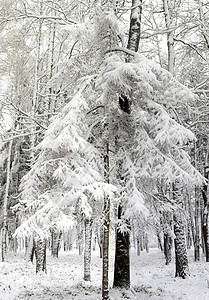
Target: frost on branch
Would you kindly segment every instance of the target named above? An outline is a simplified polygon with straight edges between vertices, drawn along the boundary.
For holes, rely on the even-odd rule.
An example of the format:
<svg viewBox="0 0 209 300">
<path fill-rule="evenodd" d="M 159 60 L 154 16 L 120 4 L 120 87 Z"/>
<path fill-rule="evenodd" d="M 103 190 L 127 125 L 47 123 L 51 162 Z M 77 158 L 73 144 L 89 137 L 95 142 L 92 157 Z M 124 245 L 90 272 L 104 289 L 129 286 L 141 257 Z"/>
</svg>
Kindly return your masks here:
<svg viewBox="0 0 209 300">
<path fill-rule="evenodd" d="M 116 134 L 119 151 L 117 153 L 118 165 L 120 169 L 120 182 L 122 178 L 123 185 L 121 188 L 121 201 L 125 203 L 127 217 L 143 211 L 147 211 L 144 205 L 144 198 L 147 192 L 154 194 L 157 190 L 157 185 L 160 183 L 165 186 L 175 182 L 185 185 L 201 185 L 204 179 L 200 174 L 192 165 L 189 157 L 185 151 L 185 146 L 195 139 L 194 134 L 189 130 L 179 124 L 176 120 L 171 117 L 167 111 L 169 105 L 182 104 L 186 105 L 195 99 L 192 92 L 173 78 L 171 74 L 143 56 L 136 54 L 131 63 L 126 63 L 119 55 L 113 54 L 109 54 L 104 63 L 99 77 L 97 81 L 97 86 L 103 94 L 104 104 L 108 108 L 109 119 L 117 120 L 117 130 Z M 130 114 L 121 111 L 118 102 L 120 95 L 124 95 L 129 99 L 130 105 Z"/>
<path fill-rule="evenodd" d="M 47 131 L 43 140 L 38 146 L 40 153 L 34 165 L 27 175 L 23 179 L 21 185 L 22 192 L 21 197 L 26 204 L 26 211 L 33 207 L 30 211 L 29 217 L 21 226 L 17 231 L 18 234 L 30 234 L 30 229 L 40 235 L 41 232 L 47 234 L 52 226 L 56 225 L 64 229 L 66 223 L 66 229 L 74 223 L 76 214 L 80 214 L 86 218 L 90 218 L 92 214 L 92 207 L 95 201 L 103 201 L 105 195 L 112 198 L 116 189 L 113 185 L 108 184 L 104 182 L 103 173 L 103 161 L 101 156 L 95 147 L 86 140 L 88 130 L 87 113 L 89 108 L 83 94 L 88 83 L 88 81 L 63 109 L 61 113 L 53 119 Z"/>
</svg>

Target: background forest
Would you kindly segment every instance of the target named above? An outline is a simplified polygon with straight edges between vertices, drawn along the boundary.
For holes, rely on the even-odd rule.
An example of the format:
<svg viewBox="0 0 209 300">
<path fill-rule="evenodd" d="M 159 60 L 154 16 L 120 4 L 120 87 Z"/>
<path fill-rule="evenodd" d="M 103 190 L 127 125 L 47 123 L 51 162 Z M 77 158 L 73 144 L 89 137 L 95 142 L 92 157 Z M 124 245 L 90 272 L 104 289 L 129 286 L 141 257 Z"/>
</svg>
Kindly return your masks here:
<svg viewBox="0 0 209 300">
<path fill-rule="evenodd" d="M 36 273 L 47 272 L 46 254 L 49 249 L 53 257 L 57 257 L 60 250 L 70 251 L 75 248 L 84 258 L 83 281 L 91 281 L 91 249 L 98 246 L 102 263 L 102 299 L 109 299 L 109 256 L 110 236 L 114 237 L 114 274 L 113 287 L 129 290 L 131 286 L 130 269 L 130 248 L 134 247 L 138 256 L 144 249 L 149 252 L 149 245 L 157 245 L 164 254 L 166 266 L 171 263 L 173 248 L 175 253 L 175 277 L 186 278 L 190 275 L 187 250 L 192 249 L 195 261 L 199 261 L 202 254 L 209 263 L 209 189 L 208 185 L 209 165 L 209 6 L 208 0 L 161 0 L 155 1 L 143 0 L 0 0 L 0 33 L 1 37 L 0 54 L 0 116 L 1 120 L 0 157 L 0 200 L 1 262 L 9 261 L 11 253 L 24 253 L 26 259 L 36 262 Z"/>
</svg>

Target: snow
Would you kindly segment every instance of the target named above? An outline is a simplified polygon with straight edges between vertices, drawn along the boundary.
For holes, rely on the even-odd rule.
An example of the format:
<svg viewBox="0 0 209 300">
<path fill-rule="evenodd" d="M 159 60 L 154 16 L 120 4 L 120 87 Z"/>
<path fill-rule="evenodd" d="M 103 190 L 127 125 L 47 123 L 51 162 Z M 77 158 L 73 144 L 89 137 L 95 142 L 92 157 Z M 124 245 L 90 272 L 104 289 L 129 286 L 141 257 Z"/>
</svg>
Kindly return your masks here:
<svg viewBox="0 0 209 300">
<path fill-rule="evenodd" d="M 97 300 L 101 299 L 101 289 L 102 261 L 99 257 L 99 250 L 92 251 L 91 276 L 91 282 L 85 282 L 82 277 L 83 275 L 83 256 L 78 256 L 78 249 L 74 249 L 69 252 L 60 251 L 59 258 L 52 258 L 48 252 L 47 257 L 47 274 L 35 275 L 35 266 L 24 259 L 24 253 L 19 252 L 15 255 L 11 255 L 6 262 L 0 262 L 0 300 L 14 300 L 18 299 L 31 300 L 36 300 L 40 299 L 49 300 L 57 300 L 61 299 L 76 300 Z M 209 264 L 205 263 L 203 255 L 200 262 L 193 262 L 192 250 L 189 250 L 190 271 L 190 275 L 187 279 L 175 278 L 175 274 L 174 257 L 170 266 L 165 266 L 163 253 L 157 248 L 151 248 L 149 253 L 141 252 L 140 256 L 136 256 L 136 250 L 131 247 L 131 281 L 132 285 L 130 291 L 122 291 L 115 289 L 110 289 L 110 300 L 128 299 L 135 300 L 139 299 L 142 300 L 172 300 L 209 300 L 209 288 L 208 284 L 209 274 Z M 112 285 L 113 279 L 113 257 L 114 251 L 110 250 L 110 285 Z"/>
</svg>

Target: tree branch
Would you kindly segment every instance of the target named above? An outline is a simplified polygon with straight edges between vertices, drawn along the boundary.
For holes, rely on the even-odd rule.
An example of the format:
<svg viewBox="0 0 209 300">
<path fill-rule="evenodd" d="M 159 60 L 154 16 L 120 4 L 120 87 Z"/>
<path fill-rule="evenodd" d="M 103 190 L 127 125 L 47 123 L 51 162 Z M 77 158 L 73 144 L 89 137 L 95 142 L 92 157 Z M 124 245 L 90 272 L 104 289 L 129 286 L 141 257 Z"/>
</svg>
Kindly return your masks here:
<svg viewBox="0 0 209 300">
<path fill-rule="evenodd" d="M 183 43 L 184 45 L 188 46 L 194 50 L 205 62 L 207 60 L 200 54 L 202 53 L 199 53 L 198 49 L 194 46 L 189 43 L 186 42 L 182 40 L 175 37 L 174 36 L 174 41 Z"/>
<path fill-rule="evenodd" d="M 111 48 L 104 53 L 106 54 L 112 52 L 116 52 L 118 51 L 123 52 L 129 55 L 134 56 L 137 54 L 137 53 L 124 47 L 114 47 L 112 48 Z"/>
</svg>

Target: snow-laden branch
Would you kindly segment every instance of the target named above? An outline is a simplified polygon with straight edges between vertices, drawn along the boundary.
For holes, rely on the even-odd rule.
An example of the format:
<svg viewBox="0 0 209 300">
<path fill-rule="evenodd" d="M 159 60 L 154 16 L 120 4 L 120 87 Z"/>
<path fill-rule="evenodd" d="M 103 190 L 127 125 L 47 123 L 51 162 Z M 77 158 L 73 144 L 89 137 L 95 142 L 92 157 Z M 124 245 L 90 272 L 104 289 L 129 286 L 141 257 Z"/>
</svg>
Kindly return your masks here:
<svg viewBox="0 0 209 300">
<path fill-rule="evenodd" d="M 2 138 L 3 143 L 4 142 L 7 142 L 13 140 L 17 138 L 20 138 L 25 136 L 38 134 L 42 132 L 42 130 L 40 130 L 36 131 L 30 132 L 18 134 L 16 135 L 11 136 L 13 137 L 7 138 L 8 139 Z"/>
<path fill-rule="evenodd" d="M 135 57 L 137 53 L 124 47 L 114 47 L 109 49 L 108 49 L 105 54 L 112 52 L 121 52 L 125 53 L 134 57 L 134 55 Z"/>
<path fill-rule="evenodd" d="M 64 22 L 59 24 L 64 25 L 65 25 L 69 23 L 72 24 L 76 24 L 78 23 L 74 20 L 69 19 L 65 19 L 61 17 L 57 16 L 41 15 L 36 15 L 30 14 L 26 13 L 28 14 L 22 14 L 15 16 L 9 16 L 0 18 L 0 24 L 2 24 L 6 22 L 9 22 L 21 20 L 30 18 L 32 19 L 43 20 L 60 21 Z"/>
</svg>

